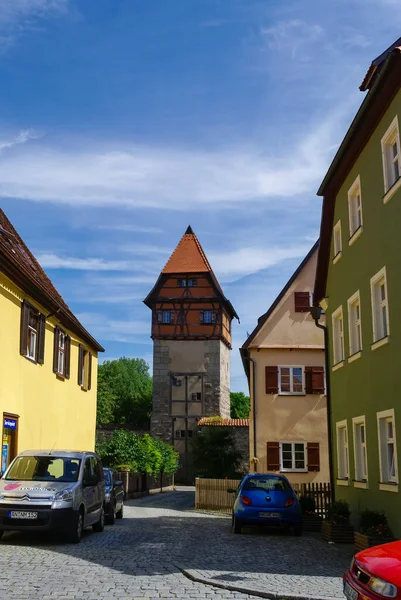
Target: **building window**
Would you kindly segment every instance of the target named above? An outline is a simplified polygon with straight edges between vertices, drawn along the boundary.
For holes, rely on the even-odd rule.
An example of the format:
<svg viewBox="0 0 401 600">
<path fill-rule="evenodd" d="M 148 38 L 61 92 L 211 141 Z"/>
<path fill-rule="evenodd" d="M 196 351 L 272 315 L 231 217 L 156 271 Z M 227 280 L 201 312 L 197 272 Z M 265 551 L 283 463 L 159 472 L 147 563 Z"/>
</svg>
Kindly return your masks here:
<svg viewBox="0 0 401 600">
<path fill-rule="evenodd" d="M 394 409 L 377 413 L 379 450 L 380 468 L 380 482 L 385 484 L 388 483 L 393 484 L 398 482 L 398 471 L 397 458 L 396 435 Z"/>
<path fill-rule="evenodd" d="M 313 292 L 294 292 L 295 308 L 295 312 L 310 312 L 311 308 L 313 305 Z"/>
<path fill-rule="evenodd" d="M 361 351 L 362 349 L 362 341 L 361 320 L 360 297 L 359 291 L 348 300 L 348 310 L 349 332 L 349 347 L 351 356 Z"/>
<path fill-rule="evenodd" d="M 202 394 L 199 392 L 195 392 L 191 394 L 191 397 L 192 401 L 196 402 L 201 401 L 202 397 Z"/>
<path fill-rule="evenodd" d="M 209 324 L 217 322 L 216 321 L 216 314 L 214 311 L 208 310 L 202 310 L 204 311 L 200 311 L 200 322 L 205 324 Z"/>
<path fill-rule="evenodd" d="M 53 368 L 53 372 L 62 377 L 69 378 L 70 376 L 70 349 L 71 341 L 69 336 L 60 328 L 56 325 L 54 335 L 54 345 Z"/>
<path fill-rule="evenodd" d="M 169 310 L 165 310 L 163 311 L 158 311 L 157 316 L 158 323 L 163 324 L 170 324 L 174 322 L 174 311 Z"/>
<path fill-rule="evenodd" d="M 187 430 L 187 436 L 185 430 L 177 430 L 176 429 L 175 434 L 176 439 L 185 439 L 186 437 L 188 438 L 192 438 L 193 434 L 193 431 L 191 430 Z"/>
<path fill-rule="evenodd" d="M 342 307 L 339 307 L 332 315 L 333 341 L 333 349 L 334 365 L 341 363 L 344 359 L 344 346 L 343 323 L 343 314 Z"/>
<path fill-rule="evenodd" d="M 362 213 L 361 190 L 360 178 L 359 175 L 348 192 L 349 219 L 349 223 L 350 237 L 352 237 L 356 232 L 362 228 Z"/>
<path fill-rule="evenodd" d="M 304 376 L 304 368 L 296 366 L 279 366 L 279 394 L 286 394 L 290 395 L 303 394 L 305 393 Z"/>
<path fill-rule="evenodd" d="M 22 302 L 21 318 L 20 354 L 32 361 L 40 364 L 44 364 L 44 354 L 46 319 L 44 315 L 39 312 L 36 308 L 26 301 Z"/>
<path fill-rule="evenodd" d="M 381 141 L 383 165 L 384 179 L 384 188 L 386 192 L 396 183 L 400 176 L 400 144 L 398 122 L 398 117 L 395 117 L 390 126 L 383 137 Z"/>
<path fill-rule="evenodd" d="M 78 371 L 78 383 L 83 390 L 87 391 L 91 389 L 92 367 L 92 354 L 88 351 L 81 345 L 79 345 Z"/>
<path fill-rule="evenodd" d="M 306 444 L 303 442 L 280 442 L 280 471 L 300 471 L 304 472 L 307 471 L 306 460 Z"/>
<path fill-rule="evenodd" d="M 365 416 L 354 418 L 353 419 L 354 454 L 355 466 L 355 477 L 356 481 L 367 481 L 368 477 L 367 470 L 367 460 L 366 437 L 366 433 Z"/>
<path fill-rule="evenodd" d="M 178 278 L 177 283 L 179 287 L 196 287 L 197 285 L 197 280 L 192 278 L 190 279 L 179 279 Z"/>
<path fill-rule="evenodd" d="M 334 227 L 333 234 L 333 241 L 334 249 L 333 247 L 334 255 L 334 259 L 338 258 L 341 256 L 342 248 L 342 238 L 341 225 L 341 221 L 339 220 Z"/>
<path fill-rule="evenodd" d="M 389 331 L 388 295 L 387 290 L 386 269 L 384 268 L 371 279 L 371 296 L 372 308 L 373 330 L 373 342 L 376 342 L 388 336 L 390 332 Z"/>
<path fill-rule="evenodd" d="M 338 471 L 338 479 L 343 479 L 344 480 L 349 478 L 349 462 L 348 439 L 348 430 L 346 421 L 343 421 L 336 424 L 337 438 L 337 449 Z"/>
</svg>

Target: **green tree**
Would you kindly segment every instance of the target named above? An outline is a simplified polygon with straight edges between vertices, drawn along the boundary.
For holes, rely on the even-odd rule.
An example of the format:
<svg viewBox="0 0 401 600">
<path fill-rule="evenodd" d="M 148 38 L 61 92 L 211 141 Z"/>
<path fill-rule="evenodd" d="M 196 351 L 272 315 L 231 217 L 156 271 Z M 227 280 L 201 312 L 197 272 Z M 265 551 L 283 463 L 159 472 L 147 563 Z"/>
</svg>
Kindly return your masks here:
<svg viewBox="0 0 401 600">
<path fill-rule="evenodd" d="M 152 407 L 152 379 L 149 372 L 149 365 L 142 359 L 132 359 L 124 357 L 113 361 L 106 361 L 99 366 L 98 414 L 97 419 L 98 424 L 104 424 L 112 422 L 118 424 L 127 424 L 140 428 L 148 428 Z"/>
<path fill-rule="evenodd" d="M 242 392 L 230 392 L 230 402 L 231 408 L 230 410 L 231 418 L 245 419 L 249 419 L 250 405 L 250 398 Z"/>
<path fill-rule="evenodd" d="M 204 429 L 194 439 L 192 444 L 193 454 L 193 462 L 196 476 L 212 478 L 238 478 L 241 455 L 235 447 L 233 436 L 229 428 L 212 426 Z"/>
</svg>

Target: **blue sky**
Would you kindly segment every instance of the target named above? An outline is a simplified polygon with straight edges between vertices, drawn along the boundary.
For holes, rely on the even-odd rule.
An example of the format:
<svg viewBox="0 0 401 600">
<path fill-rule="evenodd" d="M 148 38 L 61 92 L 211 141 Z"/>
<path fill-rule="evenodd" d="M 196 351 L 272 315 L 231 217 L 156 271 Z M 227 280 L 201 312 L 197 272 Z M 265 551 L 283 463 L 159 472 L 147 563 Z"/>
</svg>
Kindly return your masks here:
<svg viewBox="0 0 401 600">
<path fill-rule="evenodd" d="M 142 302 L 189 223 L 194 228 L 224 289 L 242 319 L 233 327 L 232 390 L 247 390 L 238 351 L 241 344 L 318 237 L 321 203 L 315 192 L 363 96 L 358 87 L 372 59 L 399 37 L 400 0 L 123 0 L 0 0 L 0 204 L 77 315 L 106 348 L 105 358 L 140 356 L 151 362 L 150 313 Z"/>
</svg>

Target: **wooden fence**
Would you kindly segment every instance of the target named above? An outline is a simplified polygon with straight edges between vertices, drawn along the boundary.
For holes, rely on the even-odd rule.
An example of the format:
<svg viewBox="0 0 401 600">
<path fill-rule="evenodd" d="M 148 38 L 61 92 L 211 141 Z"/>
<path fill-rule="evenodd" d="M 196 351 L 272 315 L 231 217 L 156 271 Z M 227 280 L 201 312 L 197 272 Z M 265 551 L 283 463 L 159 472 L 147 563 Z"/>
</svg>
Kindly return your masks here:
<svg viewBox="0 0 401 600">
<path fill-rule="evenodd" d="M 236 489 L 241 480 L 217 479 L 208 479 L 196 478 L 195 507 L 199 509 L 210 510 L 217 512 L 227 513 L 231 513 L 234 498 L 234 494 L 227 493 L 227 489 Z M 298 496 L 310 496 L 314 498 L 316 509 L 316 514 L 324 518 L 327 513 L 327 509 L 332 500 L 331 492 L 329 483 L 304 483 L 300 484 L 292 484 L 294 490 Z"/>
</svg>

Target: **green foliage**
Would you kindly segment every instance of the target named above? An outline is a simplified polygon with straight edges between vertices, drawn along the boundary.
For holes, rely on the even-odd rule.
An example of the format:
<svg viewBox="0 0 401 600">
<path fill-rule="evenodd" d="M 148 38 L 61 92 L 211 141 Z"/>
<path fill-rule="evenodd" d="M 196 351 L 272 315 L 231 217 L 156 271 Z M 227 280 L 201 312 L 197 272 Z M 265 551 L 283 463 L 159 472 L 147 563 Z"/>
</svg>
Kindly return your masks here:
<svg viewBox="0 0 401 600">
<path fill-rule="evenodd" d="M 302 513 L 306 515 L 315 513 L 315 511 L 316 507 L 314 498 L 311 496 L 302 496 L 299 498 L 299 502 L 302 510 Z"/>
<path fill-rule="evenodd" d="M 245 419 L 249 419 L 250 405 L 250 398 L 242 392 L 230 392 L 230 400 L 231 408 L 230 410 L 231 418 Z"/>
<path fill-rule="evenodd" d="M 152 438 L 149 434 L 139 435 L 131 431 L 123 430 L 116 430 L 108 440 L 104 438 L 98 441 L 96 449 L 104 464 L 113 468 L 117 468 L 123 465 L 129 467 L 132 472 L 148 473 L 154 475 L 162 472 L 169 473 L 175 473 L 179 467 L 178 456 L 173 447 L 157 439 Z"/>
<path fill-rule="evenodd" d="M 142 359 L 131 359 L 123 357 L 117 360 L 107 361 L 99 365 L 97 425 L 110 423 L 125 424 L 140 428 L 148 428 L 152 407 L 152 379 L 149 372 L 149 365 Z"/>
<path fill-rule="evenodd" d="M 328 509 L 327 519 L 329 523 L 334 524 L 349 524 L 350 512 L 350 507 L 348 503 L 344 500 L 339 500 L 331 504 Z"/>
<path fill-rule="evenodd" d="M 384 512 L 381 512 L 367 509 L 361 512 L 360 522 L 359 526 L 360 532 L 366 535 L 374 535 L 388 537 L 393 536 L 387 522 L 387 518 Z"/>
<path fill-rule="evenodd" d="M 241 455 L 235 448 L 233 437 L 229 428 L 211 426 L 203 429 L 195 438 L 192 443 L 193 457 L 195 472 L 197 476 L 215 478 L 237 478 L 239 475 L 239 467 Z"/>
</svg>

